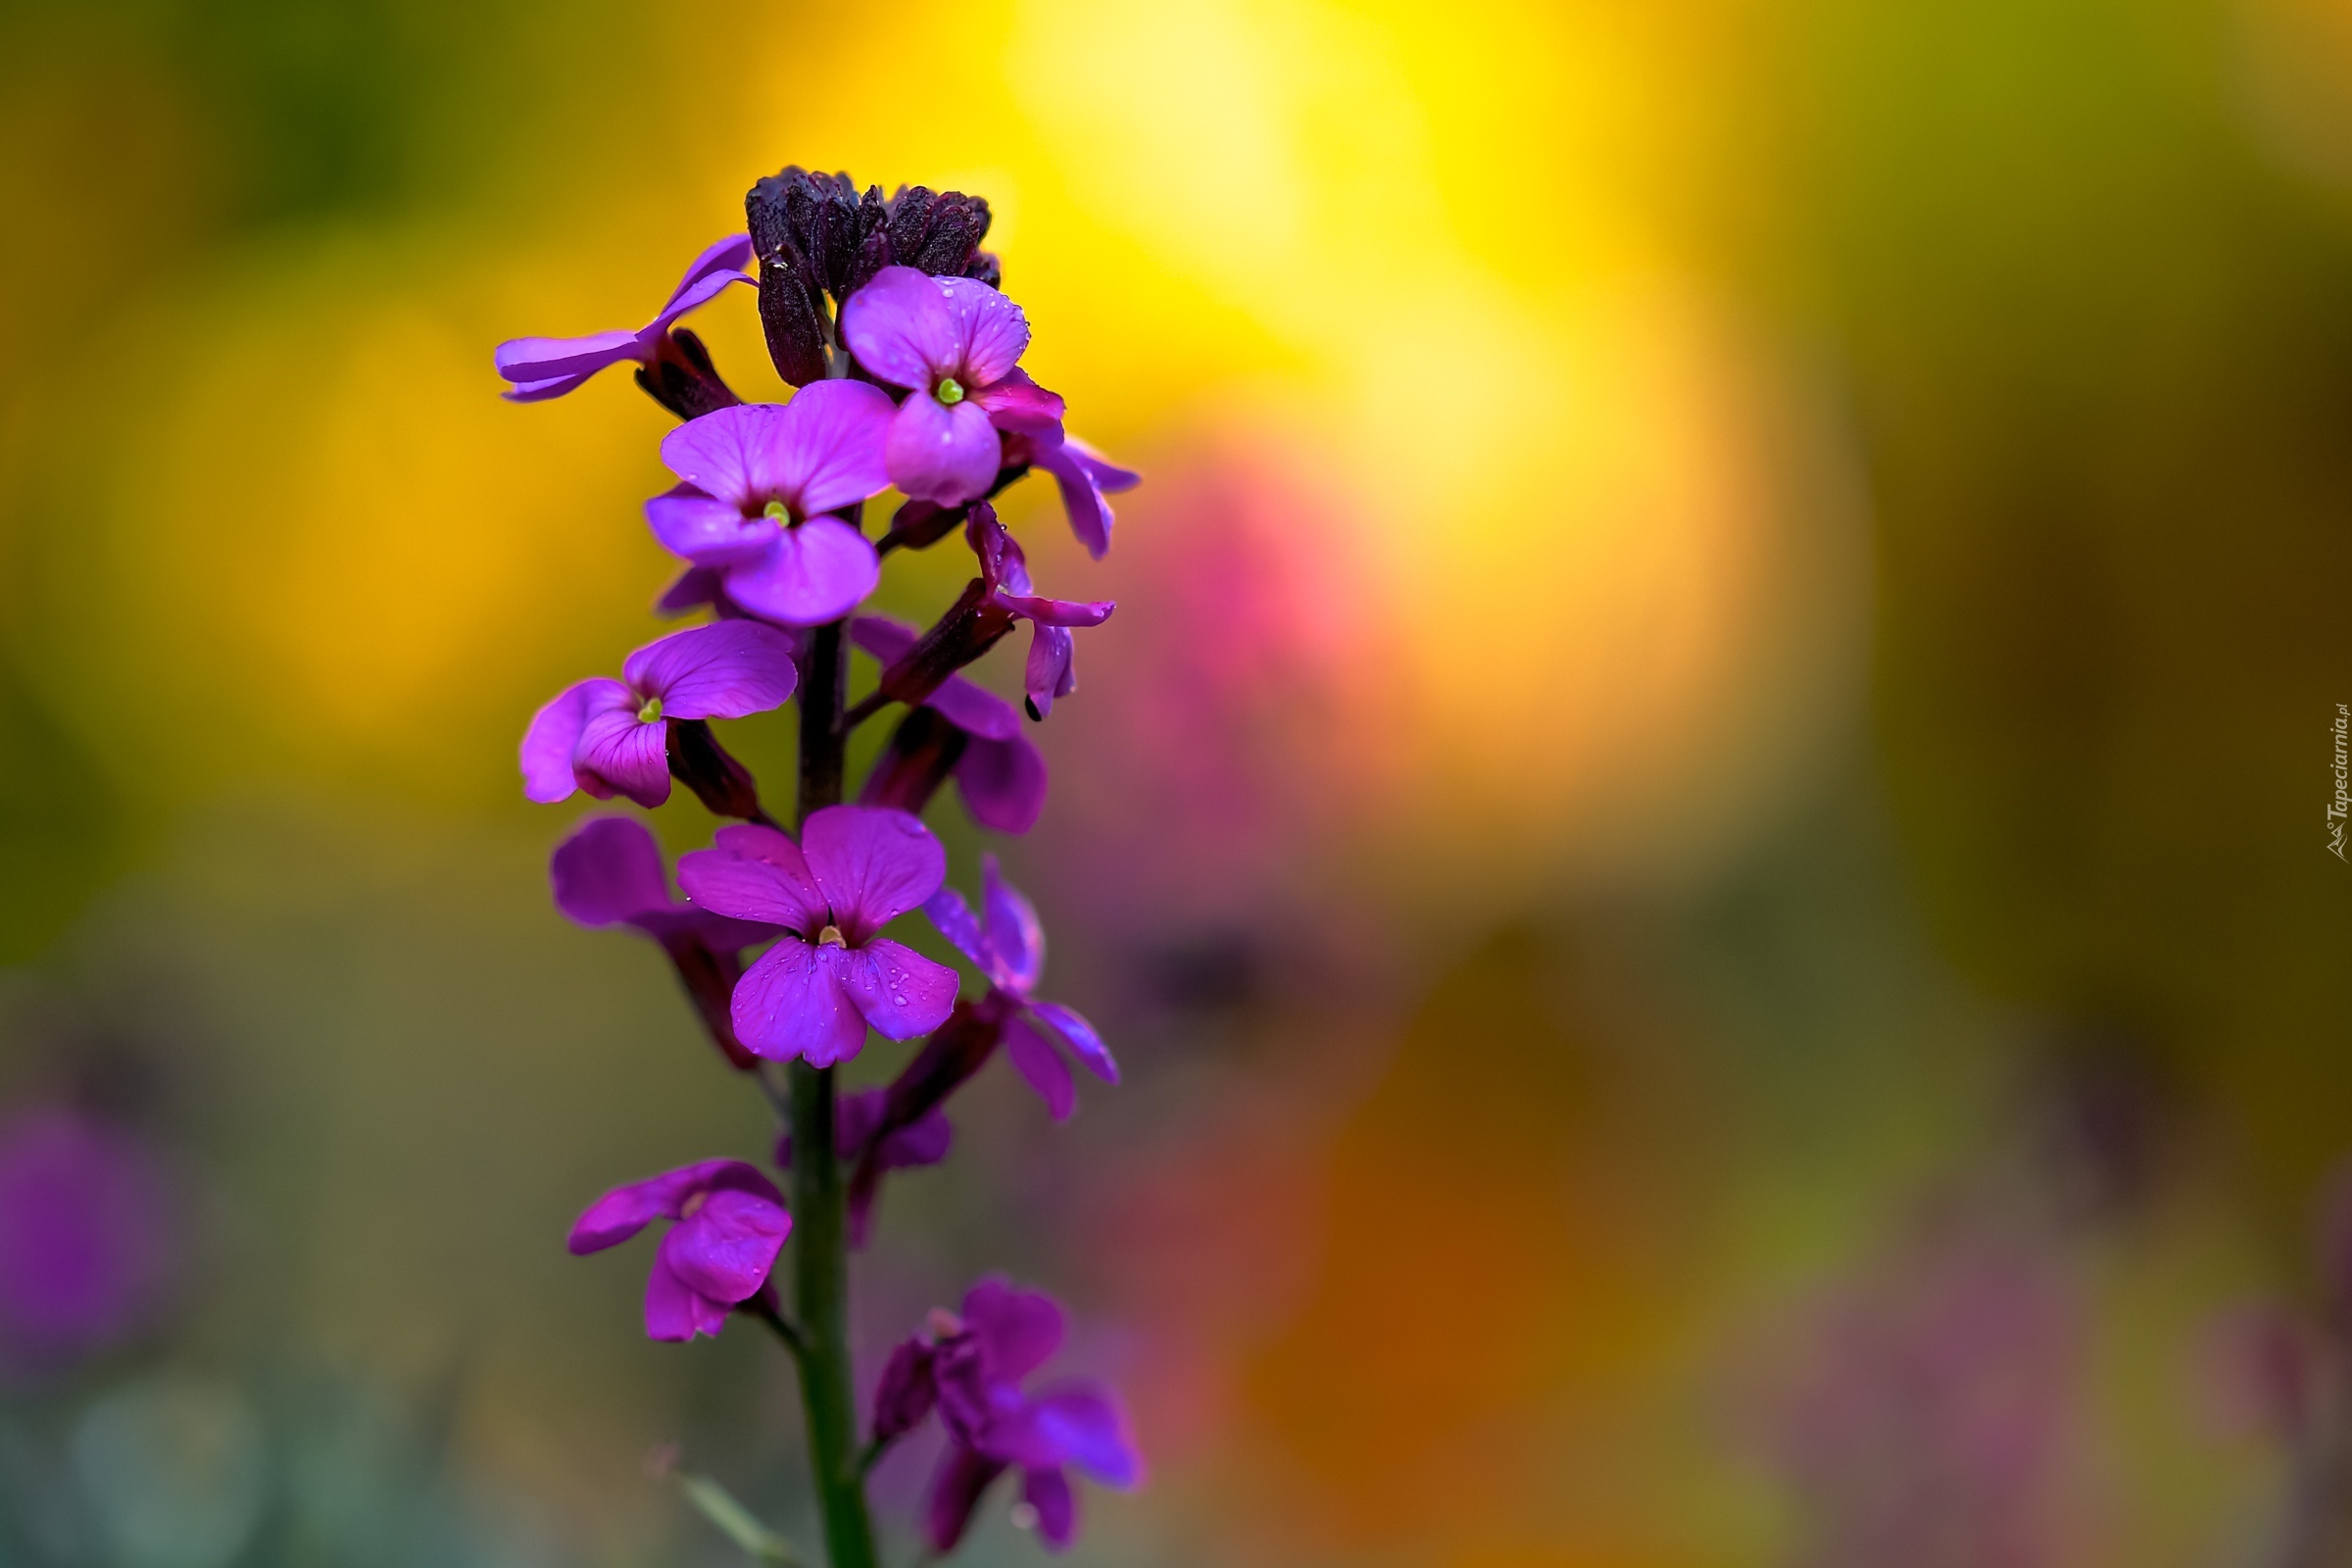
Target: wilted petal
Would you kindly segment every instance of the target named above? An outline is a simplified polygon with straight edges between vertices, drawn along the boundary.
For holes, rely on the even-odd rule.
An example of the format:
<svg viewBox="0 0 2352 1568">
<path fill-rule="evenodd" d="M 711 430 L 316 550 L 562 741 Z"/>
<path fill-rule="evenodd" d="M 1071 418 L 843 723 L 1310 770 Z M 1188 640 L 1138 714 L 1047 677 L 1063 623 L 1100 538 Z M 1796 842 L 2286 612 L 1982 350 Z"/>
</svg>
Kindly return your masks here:
<svg viewBox="0 0 2352 1568">
<path fill-rule="evenodd" d="M 902 913 L 921 906 L 941 886 L 945 872 L 945 852 L 920 820 L 906 812 L 883 808 L 836 805 L 811 813 L 803 827 L 803 845 L 809 869 L 848 941 L 856 946 Z"/>
<path fill-rule="evenodd" d="M 724 1326 L 727 1306 L 705 1298 L 676 1277 L 658 1257 L 649 1275 L 643 1309 L 645 1328 L 649 1339 L 666 1343 L 688 1343 L 699 1334 L 716 1336 Z"/>
<path fill-rule="evenodd" d="M 1093 1380 L 1070 1380 L 1048 1387 L 1032 1401 L 1039 1427 L 1058 1446 L 1068 1461 L 1102 1484 L 1125 1491 L 1141 1484 L 1145 1473 L 1144 1461 L 1132 1434 L 1123 1405 L 1108 1388 Z"/>
<path fill-rule="evenodd" d="M 661 699 L 665 718 L 734 718 L 776 709 L 791 697 L 797 682 L 793 641 L 785 632 L 752 620 L 724 620 L 671 634 L 633 652 L 624 664 L 624 677 L 638 693 Z"/>
<path fill-rule="evenodd" d="M 1046 1040 L 1024 1017 L 1017 1017 L 1004 1024 L 1004 1045 L 1009 1059 L 1026 1082 L 1042 1097 L 1054 1122 L 1065 1121 L 1073 1112 L 1077 1102 L 1070 1067 Z"/>
<path fill-rule="evenodd" d="M 1015 368 L 1003 378 L 972 394 L 971 401 L 983 410 L 998 428 L 1045 439 L 1057 438 L 1064 408 L 1062 397 L 1036 384 L 1025 371 Z"/>
<path fill-rule="evenodd" d="M 819 625 L 842 617 L 870 593 L 880 577 L 879 559 L 871 543 L 844 521 L 830 516 L 819 516 L 780 530 L 764 554 L 730 566 L 725 579 L 726 594 L 747 611 L 796 626 Z"/>
<path fill-rule="evenodd" d="M 846 950 L 829 945 L 818 947 L 787 934 L 755 962 L 736 985 L 730 1014 L 738 1037 L 750 1051 L 772 1059 L 787 1060 L 799 1057 L 819 1068 L 856 1055 L 864 1044 L 866 1021 L 841 982 L 837 956 Z"/>
<path fill-rule="evenodd" d="M 603 799 L 617 793 L 650 809 L 663 804 L 671 793 L 666 752 L 667 725 L 665 720 L 640 721 L 633 697 L 625 705 L 590 713 L 583 728 L 575 756 L 575 774 L 582 788 Z"/>
<path fill-rule="evenodd" d="M 958 983 L 955 972 L 889 939 L 875 938 L 858 947 L 838 950 L 837 974 L 873 1030 L 892 1040 L 905 1040 L 939 1027 L 953 1010 Z"/>
<path fill-rule="evenodd" d="M 694 904 L 720 914 L 777 925 L 811 936 L 825 924 L 826 902 L 798 846 L 780 830 L 756 824 L 740 824 L 722 828 L 714 835 L 713 848 L 681 856 L 678 865 L 679 883 Z"/>
<path fill-rule="evenodd" d="M 951 1444 L 933 1477 L 925 1508 L 924 1527 L 926 1539 L 935 1552 L 944 1554 L 958 1545 L 987 1488 L 1006 1468 L 1002 1462 L 986 1458 L 961 1444 Z"/>
<path fill-rule="evenodd" d="M 982 856 L 983 893 L 982 916 L 989 943 L 1003 962 L 1013 988 L 1024 993 L 1033 988 L 1042 974 L 1045 958 L 1045 937 L 1033 904 L 1003 878 L 997 858 L 992 854 Z"/>
<path fill-rule="evenodd" d="M 717 1301 L 733 1304 L 751 1298 L 766 1280 L 792 1225 L 791 1217 L 781 1205 L 745 1191 L 723 1190 L 710 1193 L 704 1202 L 663 1236 L 658 1253 L 661 1262 L 692 1291 Z"/>
<path fill-rule="evenodd" d="M 974 737 L 955 765 L 954 773 L 968 814 L 979 827 L 1009 834 L 1025 834 L 1036 823 L 1047 798 L 1049 777 L 1044 756 L 1023 736 L 1016 733 L 1006 740 L 988 740 Z"/>
<path fill-rule="evenodd" d="M 1035 1512 L 1037 1530 L 1042 1542 L 1053 1551 L 1064 1550 L 1074 1541 L 1077 1528 L 1076 1505 L 1072 1491 L 1062 1471 L 1054 1468 L 1026 1468 L 1023 1478 L 1023 1498 Z"/>
<path fill-rule="evenodd" d="M 561 912 L 578 924 L 596 928 L 671 910 L 673 906 L 661 852 L 651 832 L 632 817 L 605 816 L 589 819 L 558 847 L 551 858 L 550 874 L 555 902 Z"/>
<path fill-rule="evenodd" d="M 899 407 L 888 433 L 884 454 L 891 481 L 909 497 L 953 506 L 987 493 L 1001 466 L 1002 441 L 986 414 L 967 399 L 951 407 L 941 404 L 929 391 L 917 389 Z"/>
<path fill-rule="evenodd" d="M 775 431 L 775 469 L 785 499 L 797 514 L 807 517 L 836 510 L 882 492 L 891 483 L 884 463 L 884 445 L 896 410 L 889 395 L 862 380 L 825 380 L 802 388 L 784 408 Z"/>
<path fill-rule="evenodd" d="M 955 368 L 958 347 L 956 321 L 937 281 L 911 267 L 885 267 L 844 305 L 841 315 L 842 334 L 859 365 L 879 379 L 901 387 L 928 391 L 934 377 Z"/>
<path fill-rule="evenodd" d="M 720 567 L 759 558 L 772 545 L 781 527 L 774 519 L 757 514 L 746 516 L 738 503 L 717 498 L 692 484 L 682 483 L 645 503 L 645 513 L 652 531 L 664 548 L 699 566 Z"/>
<path fill-rule="evenodd" d="M 998 1382 L 1014 1383 L 1051 1357 L 1059 1348 L 1066 1332 L 1066 1315 L 1051 1296 L 1015 1287 L 1000 1276 L 991 1275 L 977 1282 L 966 1294 L 961 1314 L 984 1353 L 988 1377 Z"/>
<path fill-rule="evenodd" d="M 574 684 L 536 711 L 521 742 L 519 759 L 527 799 L 549 805 L 569 798 L 578 788 L 573 761 L 589 712 L 612 704 L 614 690 L 626 701 L 626 690 L 608 678 L 592 678 Z"/>
</svg>

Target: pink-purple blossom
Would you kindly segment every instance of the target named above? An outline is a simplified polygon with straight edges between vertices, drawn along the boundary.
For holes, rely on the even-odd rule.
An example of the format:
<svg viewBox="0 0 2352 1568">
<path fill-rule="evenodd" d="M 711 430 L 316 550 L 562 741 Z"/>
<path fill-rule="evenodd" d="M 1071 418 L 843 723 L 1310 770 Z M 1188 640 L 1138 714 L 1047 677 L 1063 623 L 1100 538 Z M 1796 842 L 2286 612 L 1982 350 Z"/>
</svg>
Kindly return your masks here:
<svg viewBox="0 0 2352 1568">
<path fill-rule="evenodd" d="M 1004 1015 L 1004 1046 L 1018 1071 L 1046 1102 L 1054 1120 L 1065 1120 L 1076 1105 L 1072 1075 L 1054 1043 L 1059 1043 L 1102 1082 L 1115 1085 L 1119 1080 L 1118 1067 L 1090 1022 L 1071 1007 L 1034 998 L 1045 961 L 1045 936 L 1032 904 L 1001 876 L 995 855 L 983 856 L 983 909 L 977 917 L 958 891 L 944 887 L 924 905 L 924 912 L 941 934 L 979 968 L 993 986 L 992 1001 Z"/>
<path fill-rule="evenodd" d="M 694 627 L 660 639 L 628 655 L 620 681 L 597 676 L 574 684 L 536 712 L 520 746 L 520 763 L 529 800 L 559 803 L 580 789 L 601 800 L 622 795 L 647 808 L 662 805 L 670 795 L 669 727 L 671 721 L 740 717 L 776 709 L 792 696 L 797 679 L 791 640 L 774 628 L 746 619 Z"/>
<path fill-rule="evenodd" d="M 1041 719 L 1050 712 L 1054 700 L 1076 691 L 1072 629 L 1100 625 L 1115 611 L 1115 601 L 1064 602 L 1036 594 L 1022 550 L 998 517 L 993 506 L 974 505 L 966 523 L 967 538 L 978 557 L 991 602 L 1032 624 L 1032 640 L 1024 667 L 1024 686 L 1031 716 Z"/>
<path fill-rule="evenodd" d="M 1023 733 L 1019 712 L 1007 702 L 960 675 L 949 675 L 920 705 L 944 718 L 960 739 L 945 762 L 975 824 L 1013 835 L 1029 831 L 1043 808 L 1049 774 L 1043 757 Z M 939 779 L 914 760 L 902 761 L 895 747 L 869 775 L 862 798 L 864 804 L 890 806 L 919 812 Z M 886 616 L 864 615 L 850 623 L 851 640 L 887 667 L 906 656 L 922 635 L 913 627 Z"/>
<path fill-rule="evenodd" d="M 871 541 L 834 514 L 889 487 L 883 446 L 895 415 L 887 394 L 865 382 L 828 379 L 803 388 L 786 405 L 755 404 L 722 409 L 683 424 L 662 439 L 662 460 L 682 482 L 645 504 L 650 526 L 662 545 L 697 566 L 717 569 L 726 598 L 755 614 L 789 625 L 816 625 L 840 618 L 871 591 L 879 577 L 879 560 Z"/>
<path fill-rule="evenodd" d="M 499 374 L 514 384 L 503 396 L 514 402 L 540 401 L 565 395 L 605 368 L 623 363 L 651 365 L 675 319 L 710 301 L 732 284 L 755 282 L 744 267 L 752 260 L 753 248 L 749 234 L 735 234 L 714 243 L 696 258 L 664 305 L 649 323 L 633 331 L 616 329 L 569 338 L 516 338 L 499 344 L 493 360 Z"/>
<path fill-rule="evenodd" d="M 152 1152 L 128 1132 L 66 1107 L 39 1107 L 21 1111 L 0 1130 L 0 1359 L 24 1365 L 60 1360 L 105 1348 L 132 1333 L 148 1317 L 172 1275 L 177 1255 L 175 1215 L 170 1186 Z"/>
<path fill-rule="evenodd" d="M 1112 1390 L 1092 1379 L 1060 1379 L 1031 1394 L 1021 1382 L 1056 1353 L 1066 1334 L 1066 1314 L 1053 1298 L 991 1276 L 967 1292 L 960 1316 L 934 1311 L 928 1330 L 896 1348 L 877 1388 L 873 1424 L 876 1437 L 886 1441 L 913 1429 L 936 1407 L 951 1441 L 931 1483 L 923 1529 L 934 1551 L 945 1553 L 959 1544 L 988 1486 L 1008 1467 L 1021 1470 L 1021 1499 L 1033 1512 L 1040 1537 L 1052 1550 L 1065 1549 L 1077 1537 L 1077 1509 L 1067 1471 L 1075 1469 L 1105 1486 L 1130 1491 L 1144 1480 L 1144 1463 L 1123 1407 Z"/>
<path fill-rule="evenodd" d="M 879 934 L 890 921 L 923 904 L 944 880 L 945 853 L 919 820 L 901 810 L 843 805 L 810 813 L 799 844 L 779 830 L 751 824 L 720 829 L 711 849 L 686 855 L 679 863 L 679 880 L 694 903 L 716 912 L 780 927 L 783 935 L 745 974 L 733 993 L 732 1019 L 737 1036 L 749 1050 L 772 1059 L 800 1058 L 822 1068 L 858 1054 L 869 1026 L 887 1038 L 901 1041 L 936 1028 L 953 1010 L 957 984 L 955 972 Z"/>
<path fill-rule="evenodd" d="M 1033 382 L 1018 364 L 1031 336 L 1024 313 L 999 290 L 972 277 L 928 275 L 912 267 L 884 267 L 842 309 L 842 335 L 861 368 L 879 380 L 907 390 L 891 422 L 886 451 L 890 478 L 907 496 L 951 506 L 987 494 L 1002 466 L 1001 430 L 1058 439 L 1063 400 Z"/>
<path fill-rule="evenodd" d="M 793 1223 L 781 1194 L 768 1179 L 746 1161 L 714 1158 L 611 1191 L 582 1214 L 566 1243 L 574 1256 L 597 1252 L 629 1240 L 658 1217 L 674 1221 L 658 1246 L 644 1299 L 645 1332 L 652 1340 L 684 1343 L 700 1335 L 717 1335 L 732 1307 L 760 1295 Z"/>
</svg>

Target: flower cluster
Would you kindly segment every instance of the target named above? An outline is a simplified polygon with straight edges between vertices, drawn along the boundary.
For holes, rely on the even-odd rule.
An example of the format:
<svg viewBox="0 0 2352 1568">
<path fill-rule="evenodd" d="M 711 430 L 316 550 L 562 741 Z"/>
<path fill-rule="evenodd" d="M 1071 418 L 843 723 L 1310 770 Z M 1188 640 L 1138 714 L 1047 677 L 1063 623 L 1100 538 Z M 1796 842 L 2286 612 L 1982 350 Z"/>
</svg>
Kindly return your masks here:
<svg viewBox="0 0 2352 1568">
<path fill-rule="evenodd" d="M 1071 1471 L 1127 1489 L 1143 1468 L 1116 1396 L 1093 1382 L 1021 1386 L 1063 1340 L 1064 1316 L 1051 1298 L 988 1279 L 891 1357 L 859 1441 L 847 1348 L 843 1249 L 863 1242 L 883 1173 L 944 1161 L 954 1141 L 947 1101 L 1002 1048 L 1058 1122 L 1075 1109 L 1071 1056 L 1106 1084 L 1119 1072 L 1093 1026 L 1072 1008 L 1037 998 L 1045 942 L 1036 911 L 984 856 L 978 912 L 947 885 L 948 856 L 921 815 L 950 778 L 978 827 L 1017 835 L 1036 823 L 1048 794 L 1048 766 L 1022 729 L 1076 691 L 1075 632 L 1103 623 L 1115 605 L 1045 595 L 991 500 L 1034 469 L 1053 478 L 1073 535 L 1094 559 L 1110 548 L 1113 497 L 1140 481 L 1064 429 L 1065 403 L 1022 368 L 1032 329 L 987 251 L 988 204 L 956 192 L 859 190 L 846 177 L 788 169 L 749 192 L 747 230 L 706 248 L 645 327 L 502 344 L 495 361 L 514 402 L 549 401 L 626 362 L 644 390 L 682 420 L 659 447 L 675 484 L 644 503 L 646 525 L 683 568 L 657 602 L 662 612 L 710 616 L 628 654 L 619 676 L 579 679 L 537 710 L 520 745 L 525 795 L 549 804 L 585 794 L 661 808 L 678 781 L 729 824 L 675 864 L 681 903 L 653 833 L 631 816 L 592 816 L 557 848 L 550 868 L 557 906 L 579 925 L 627 925 L 661 944 L 724 1059 L 757 1080 L 785 1118 L 774 1151 L 784 1188 L 744 1159 L 709 1158 L 609 1192 L 573 1227 L 571 1251 L 599 1252 L 665 1218 L 643 1301 L 646 1334 L 672 1343 L 717 1334 L 736 1312 L 765 1321 L 796 1356 L 807 1396 L 813 1476 L 833 1568 L 869 1568 L 875 1559 L 861 1478 L 877 1453 L 937 1411 L 950 1439 L 922 1525 L 935 1551 L 955 1546 L 998 1475 L 1020 1471 L 1019 1518 L 1058 1550 L 1077 1530 Z M 960 537 L 975 559 L 971 583 L 928 629 L 861 611 L 891 554 Z M 752 283 L 771 362 L 792 392 L 777 401 L 747 401 L 679 318 Z M 767 811 L 756 781 L 710 725 L 797 706 L 800 787 L 791 830 Z M 961 673 L 1023 621 L 1030 626 L 1020 710 Z M 845 1095 L 833 1078 L 872 1038 L 922 1042 L 888 1086 Z M 885 933 L 915 909 L 979 971 L 981 989 Z M 898 723 L 852 803 L 841 775 L 849 734 L 896 708 Z M 871 692 L 850 702 L 850 648 L 879 666 Z M 894 489 L 903 500 L 879 535 L 866 526 L 865 504 Z M 789 1298 L 775 1272 L 790 1247 Z"/>
</svg>

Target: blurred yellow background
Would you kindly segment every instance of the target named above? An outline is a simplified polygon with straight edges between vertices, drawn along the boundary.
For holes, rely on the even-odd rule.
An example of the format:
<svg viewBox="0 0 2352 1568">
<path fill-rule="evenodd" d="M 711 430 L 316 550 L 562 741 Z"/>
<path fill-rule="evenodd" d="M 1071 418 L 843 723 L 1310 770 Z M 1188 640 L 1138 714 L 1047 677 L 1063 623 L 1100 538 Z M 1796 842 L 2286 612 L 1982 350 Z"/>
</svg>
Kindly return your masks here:
<svg viewBox="0 0 2352 1568">
<path fill-rule="evenodd" d="M 1106 1021 L 1132 1076 L 1058 1133 L 992 1073 L 949 1171 L 906 1180 L 866 1272 L 873 1346 L 987 1265 L 1054 1287 L 1100 1329 L 1086 1353 L 1130 1386 L 1156 1476 L 1140 1498 L 1090 1497 L 1081 1562 L 1400 1565 L 2205 1563 L 2259 1533 L 2280 1484 L 2276 1450 L 2216 1436 L 2193 1392 L 2200 1324 L 2248 1291 L 2313 1297 L 2312 1195 L 2352 1131 L 2352 874 L 2326 850 L 2331 721 L 2352 691 L 2352 11 L 2327 0 L 1661 0 L 1652 4 L 1071 3 L 815 8 L 541 0 L 16 0 L 0 28 L 0 1097 L 54 1100 L 120 1058 L 203 1216 L 181 1325 L 24 1403 L 27 1434 L 156 1366 L 225 1378 L 293 1454 L 273 1395 L 291 1360 L 446 1417 L 484 1561 L 727 1561 L 639 1458 L 671 1439 L 788 1524 L 795 1516 L 791 1384 L 746 1335 L 684 1350 L 635 1341 L 626 1269 L 561 1256 L 563 1226 L 603 1187 L 683 1159 L 760 1149 L 762 1106 L 705 1057 L 657 959 L 548 909 L 540 862 L 575 816 L 521 802 L 513 748 L 535 705 L 650 637 L 666 564 L 639 519 L 668 417 L 617 374 L 548 407 L 501 403 L 489 352 L 500 338 L 636 325 L 698 248 L 740 225 L 744 187 L 787 163 L 986 195 L 1036 371 L 1086 438 L 1148 474 L 1097 567 L 1034 493 L 1008 508 L 1051 591 L 1122 602 L 1082 647 L 1084 690 L 1042 731 L 1057 791 L 1036 835 L 1004 849 L 1057 935 L 1054 983 Z M 1841 1463 L 1820 1484 L 1785 1413 L 1870 1361 L 1789 1348 L 1826 1291 L 1909 1302 L 1944 1247 L 2057 1303 L 2027 1477 L 1980 1475 L 1892 1406 L 1858 1451 L 1904 1451 L 1907 1547 L 1867 1546 Z M 746 290 L 693 320 L 746 397 L 779 397 Z M 883 601 L 919 615 L 961 579 L 951 549 L 892 563 Z M 789 755 L 782 720 L 736 725 L 756 766 Z M 1033 1561 L 1035 1546 L 997 1525 L 973 1560 Z M 1961 1333 L 1971 1386 L 2018 1365 Z M 659 825 L 674 851 L 710 827 L 682 802 Z M 979 837 L 947 823 L 963 883 Z"/>
</svg>

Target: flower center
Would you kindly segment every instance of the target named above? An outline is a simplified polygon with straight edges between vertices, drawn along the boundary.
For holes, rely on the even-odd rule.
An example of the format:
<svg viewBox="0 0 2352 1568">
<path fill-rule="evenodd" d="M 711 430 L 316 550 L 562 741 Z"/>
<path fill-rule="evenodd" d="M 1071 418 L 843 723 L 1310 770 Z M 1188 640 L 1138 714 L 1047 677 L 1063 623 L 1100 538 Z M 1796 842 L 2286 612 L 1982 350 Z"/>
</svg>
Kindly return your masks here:
<svg viewBox="0 0 2352 1568">
<path fill-rule="evenodd" d="M 769 500 L 762 510 L 762 516 L 776 521 L 780 524 L 789 525 L 792 520 L 789 507 L 781 500 Z"/>
<path fill-rule="evenodd" d="M 961 402 L 965 396 L 965 390 L 956 379 L 951 376 L 942 378 L 935 389 L 935 396 L 941 404 L 952 407 Z"/>
<path fill-rule="evenodd" d="M 708 1200 L 709 1194 L 705 1192 L 697 1192 L 686 1199 L 681 1206 L 680 1217 L 681 1221 L 693 1217 Z"/>
<path fill-rule="evenodd" d="M 662 719 L 663 707 L 662 698 L 657 695 L 648 698 L 638 710 L 637 716 L 640 722 L 650 724 Z"/>
<path fill-rule="evenodd" d="M 827 923 L 818 934 L 817 942 L 819 946 L 826 945 L 846 947 L 846 938 L 838 924 Z"/>
</svg>

